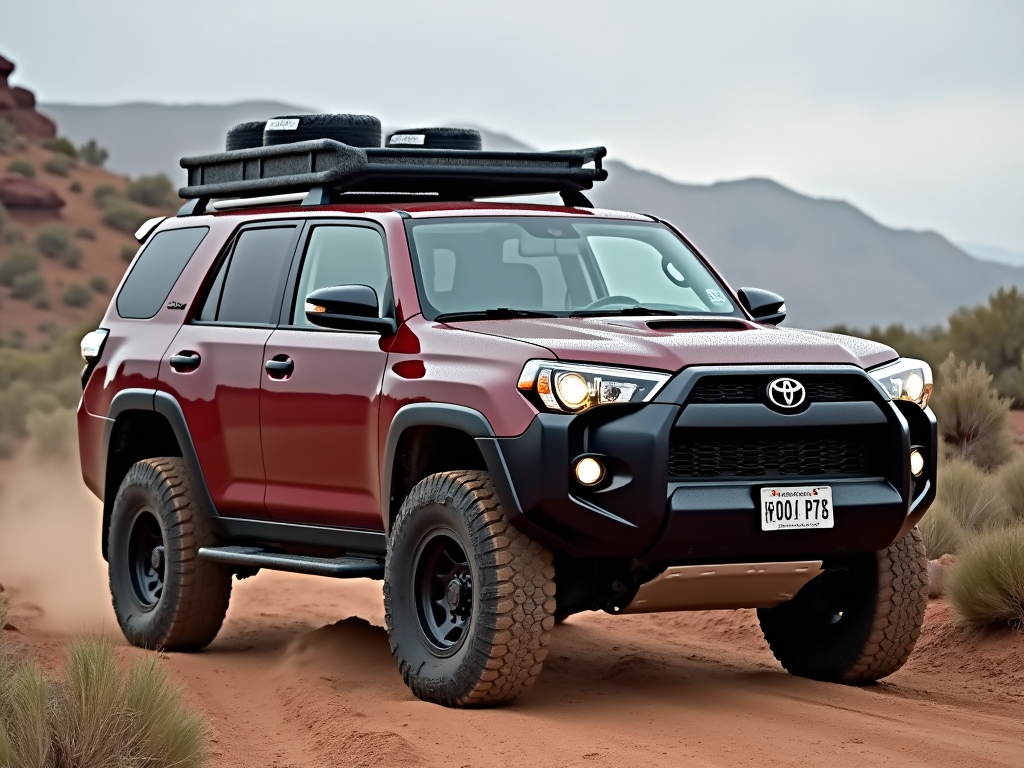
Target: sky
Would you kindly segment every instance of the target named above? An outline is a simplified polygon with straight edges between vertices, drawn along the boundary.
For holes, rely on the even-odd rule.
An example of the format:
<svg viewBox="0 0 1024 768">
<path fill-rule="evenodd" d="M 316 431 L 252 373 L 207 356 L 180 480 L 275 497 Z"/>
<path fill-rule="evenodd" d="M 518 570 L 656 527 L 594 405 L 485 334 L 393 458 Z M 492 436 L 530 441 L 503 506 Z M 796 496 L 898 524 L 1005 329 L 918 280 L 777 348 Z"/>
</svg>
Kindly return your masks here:
<svg viewBox="0 0 1024 768">
<path fill-rule="evenodd" d="M 604 144 L 612 156 L 680 182 L 703 183 L 756 176 L 772 178 L 807 195 L 848 200 L 888 226 L 937 230 L 956 242 L 981 243 L 1024 252 L 1024 3 L 1019 0 L 876 0 L 675 1 L 652 0 L 383 1 L 266 0 L 92 0 L 85 4 L 44 0 L 0 0 L 0 52 L 19 65 L 11 82 L 31 87 L 41 102 L 91 104 L 149 101 L 164 103 L 223 103 L 252 99 L 273 99 L 331 111 L 375 114 L 387 125 L 478 124 L 546 150 Z"/>
</svg>

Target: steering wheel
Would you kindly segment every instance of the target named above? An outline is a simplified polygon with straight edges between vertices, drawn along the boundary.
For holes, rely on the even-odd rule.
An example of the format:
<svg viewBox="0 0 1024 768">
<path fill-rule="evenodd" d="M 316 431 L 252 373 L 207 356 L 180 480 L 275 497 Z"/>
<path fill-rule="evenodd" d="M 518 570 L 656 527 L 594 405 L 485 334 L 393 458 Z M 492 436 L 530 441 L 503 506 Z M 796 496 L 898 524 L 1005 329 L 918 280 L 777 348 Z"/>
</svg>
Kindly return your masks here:
<svg viewBox="0 0 1024 768">
<path fill-rule="evenodd" d="M 598 309 L 617 304 L 624 304 L 628 306 L 634 306 L 639 305 L 638 301 L 631 297 L 623 295 L 612 295 L 597 300 L 581 308 L 584 310 Z"/>
</svg>

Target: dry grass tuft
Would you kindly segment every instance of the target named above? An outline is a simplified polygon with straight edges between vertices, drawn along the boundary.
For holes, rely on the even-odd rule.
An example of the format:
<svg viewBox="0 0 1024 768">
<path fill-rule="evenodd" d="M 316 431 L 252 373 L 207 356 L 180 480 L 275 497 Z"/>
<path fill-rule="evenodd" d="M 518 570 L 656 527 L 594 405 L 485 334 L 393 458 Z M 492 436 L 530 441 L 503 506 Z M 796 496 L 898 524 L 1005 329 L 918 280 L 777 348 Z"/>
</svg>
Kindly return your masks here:
<svg viewBox="0 0 1024 768">
<path fill-rule="evenodd" d="M 941 438 L 951 456 L 968 460 L 987 470 L 992 470 L 1009 460 L 1013 454 L 1013 430 L 1008 416 L 1010 401 L 999 397 L 992 385 L 993 378 L 983 364 L 959 362 L 951 353 L 939 368 L 939 385 L 933 403 Z"/>
<path fill-rule="evenodd" d="M 15 666 L 0 653 L 0 766 L 39 768 L 199 768 L 207 764 L 207 729 L 203 719 L 185 707 L 181 688 L 171 682 L 154 655 L 124 668 L 118 663 L 112 644 L 99 637 L 85 637 L 73 642 L 68 654 L 66 678 L 61 681 L 47 681 L 38 665 L 26 661 Z M 6 617 L 6 608 L 0 604 L 0 620 Z"/>
<path fill-rule="evenodd" d="M 954 554 L 958 552 L 967 538 L 967 533 L 955 515 L 946 506 L 936 502 L 922 519 L 919 525 L 925 544 L 927 556 L 930 560 L 935 560 L 946 554 Z"/>
<path fill-rule="evenodd" d="M 1008 506 L 1011 514 L 1015 521 L 1024 522 L 1024 453 L 1019 453 L 1017 457 L 1000 468 L 998 479 L 1004 499 Z"/>
<path fill-rule="evenodd" d="M 949 459 L 944 461 L 938 476 L 936 506 L 944 507 L 966 533 L 971 533 L 1004 526 L 1010 522 L 1010 513 L 996 477 L 988 474 L 969 461 L 961 459 Z M 926 517 L 931 515 L 931 510 Z"/>
<path fill-rule="evenodd" d="M 1008 528 L 980 533 L 964 547 L 947 577 L 946 594 L 961 621 L 972 628 L 987 629 L 1006 627 L 1024 630 L 1024 524 L 1017 524 Z"/>
</svg>

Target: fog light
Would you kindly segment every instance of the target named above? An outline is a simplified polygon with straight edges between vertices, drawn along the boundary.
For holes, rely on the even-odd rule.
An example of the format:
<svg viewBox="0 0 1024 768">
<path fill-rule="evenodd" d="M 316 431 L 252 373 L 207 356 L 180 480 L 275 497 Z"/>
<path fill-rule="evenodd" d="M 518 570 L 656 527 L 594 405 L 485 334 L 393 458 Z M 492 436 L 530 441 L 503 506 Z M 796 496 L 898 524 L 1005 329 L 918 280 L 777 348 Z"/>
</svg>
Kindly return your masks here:
<svg viewBox="0 0 1024 768">
<path fill-rule="evenodd" d="M 925 463 L 924 455 L 918 450 L 916 449 L 911 451 L 910 456 L 910 469 L 913 476 L 917 477 L 921 475 L 924 469 Z"/>
<path fill-rule="evenodd" d="M 575 467 L 575 474 L 577 479 L 582 485 L 589 486 L 595 485 L 603 479 L 605 472 L 604 468 L 600 462 L 590 457 L 586 457 L 579 460 Z"/>
</svg>

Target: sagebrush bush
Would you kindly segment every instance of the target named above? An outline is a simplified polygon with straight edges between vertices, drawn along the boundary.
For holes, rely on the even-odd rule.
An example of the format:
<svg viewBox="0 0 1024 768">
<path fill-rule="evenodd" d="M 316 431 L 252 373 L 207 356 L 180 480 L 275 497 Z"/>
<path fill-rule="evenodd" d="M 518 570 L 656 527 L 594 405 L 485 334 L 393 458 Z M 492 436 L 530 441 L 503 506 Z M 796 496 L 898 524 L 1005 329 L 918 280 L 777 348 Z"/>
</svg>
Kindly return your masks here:
<svg viewBox="0 0 1024 768">
<path fill-rule="evenodd" d="M 78 159 L 78 152 L 72 142 L 66 138 L 62 137 L 57 137 L 43 142 L 43 146 L 47 149 L 53 152 L 58 153 L 71 159 Z"/>
<path fill-rule="evenodd" d="M 1007 528 L 980 533 L 964 546 L 947 577 L 946 595 L 961 620 L 968 625 L 980 629 L 1008 626 L 1024 630 L 1024 524 L 1017 524 Z"/>
<path fill-rule="evenodd" d="M 1024 523 L 1024 453 L 1018 453 L 1014 459 L 1000 468 L 998 477 L 1004 500 L 1008 506 L 1011 516 L 1015 521 Z"/>
<path fill-rule="evenodd" d="M 13 173 L 21 175 L 27 178 L 34 178 L 35 174 L 35 168 L 33 164 L 27 160 L 17 159 L 8 164 L 7 171 Z"/>
<path fill-rule="evenodd" d="M 90 139 L 89 141 L 79 147 L 78 152 L 80 158 L 85 162 L 92 166 L 102 167 L 109 156 L 108 151 L 97 143 L 94 139 Z"/>
<path fill-rule="evenodd" d="M 963 459 L 949 458 L 943 462 L 937 476 L 937 488 L 936 503 L 945 507 L 965 531 L 969 533 L 1005 526 L 1010 520 L 1010 513 L 996 477 L 985 472 L 974 464 Z"/>
<path fill-rule="evenodd" d="M 1010 401 L 999 397 L 992 385 L 992 377 L 983 364 L 960 362 L 951 353 L 939 368 L 939 385 L 932 403 L 938 423 L 939 434 L 949 455 L 968 460 L 987 470 L 994 469 L 1009 460 L 1013 451 L 1013 428 L 1008 416 Z"/>
<path fill-rule="evenodd" d="M 143 176 L 130 183 L 126 194 L 131 200 L 150 207 L 166 207 L 174 204 L 176 195 L 173 185 L 169 178 L 163 174 L 148 176 Z"/>
<path fill-rule="evenodd" d="M 72 244 L 72 236 L 66 227 L 58 223 L 50 223 L 41 227 L 36 238 L 37 249 L 45 256 L 55 259 L 59 258 Z"/>
<path fill-rule="evenodd" d="M 941 503 L 935 502 L 922 519 L 919 525 L 924 541 L 927 557 L 932 560 L 937 559 L 946 554 L 954 554 L 959 551 L 967 537 L 967 533 L 955 515 Z"/>
<path fill-rule="evenodd" d="M 0 691 L 0 765 L 39 768 L 199 768 L 207 763 L 207 728 L 203 719 L 185 706 L 182 689 L 170 681 L 156 657 L 151 655 L 126 667 L 119 665 L 113 645 L 103 638 L 87 637 L 72 642 L 67 657 L 65 679 L 47 680 L 36 663 L 24 662 L 7 670 Z"/>
<path fill-rule="evenodd" d="M 102 294 L 106 293 L 109 289 L 109 281 L 103 275 L 93 275 L 89 281 L 90 288 L 97 293 Z"/>
<path fill-rule="evenodd" d="M 132 234 L 149 218 L 148 214 L 142 211 L 130 203 L 116 200 L 105 207 L 102 217 L 104 224 L 120 232 Z"/>
<path fill-rule="evenodd" d="M 72 181 L 68 188 L 69 192 L 77 194 L 82 192 L 83 188 L 80 182 L 76 181 Z"/>
<path fill-rule="evenodd" d="M 138 251 L 137 247 L 126 245 L 121 247 L 121 260 L 126 263 L 130 263 L 134 258 Z"/>
<path fill-rule="evenodd" d="M 67 177 L 76 165 L 74 160 L 67 156 L 62 154 L 55 154 L 46 161 L 43 165 L 43 169 L 50 174 L 62 177 Z"/>
<path fill-rule="evenodd" d="M 63 302 L 68 306 L 79 308 L 87 306 L 91 303 L 93 296 L 93 292 L 86 286 L 79 283 L 72 283 L 66 289 L 63 295 Z"/>
<path fill-rule="evenodd" d="M 79 239 L 92 240 L 96 240 L 96 232 L 90 227 L 83 227 L 78 228 L 75 232 L 75 237 Z"/>
<path fill-rule="evenodd" d="M 32 301 L 38 299 L 46 294 L 46 285 L 43 276 L 38 272 L 30 272 L 18 276 L 14 279 L 11 289 L 11 297 L 15 299 Z"/>
<path fill-rule="evenodd" d="M 94 201 L 98 207 L 103 208 L 115 200 L 124 199 L 117 188 L 111 185 L 99 185 L 93 191 L 92 196 Z"/>
<path fill-rule="evenodd" d="M 25 140 L 20 135 L 15 127 L 7 119 L 0 119 L 0 154 L 7 154 L 21 148 Z"/>
<path fill-rule="evenodd" d="M 24 245 L 20 245 L 13 248 L 9 255 L 0 263 L 0 284 L 10 287 L 19 276 L 38 271 L 40 264 L 39 255 L 35 249 Z"/>
</svg>

